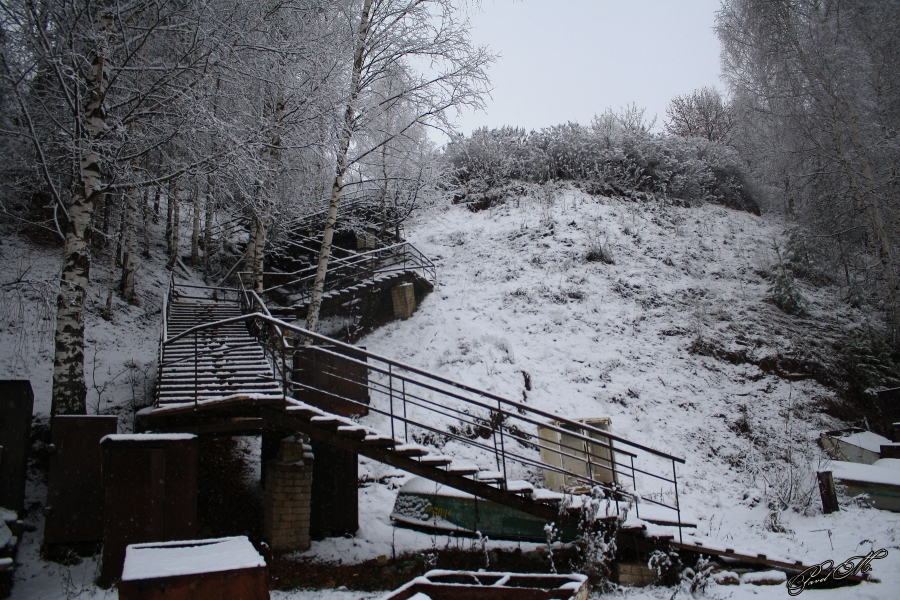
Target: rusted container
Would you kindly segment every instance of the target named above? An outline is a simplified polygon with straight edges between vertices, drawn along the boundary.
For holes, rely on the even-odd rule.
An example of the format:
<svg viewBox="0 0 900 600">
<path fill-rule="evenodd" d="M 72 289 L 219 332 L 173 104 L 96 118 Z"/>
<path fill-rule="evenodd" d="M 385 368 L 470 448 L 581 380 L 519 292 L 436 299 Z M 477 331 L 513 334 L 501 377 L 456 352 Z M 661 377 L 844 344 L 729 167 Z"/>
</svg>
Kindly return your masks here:
<svg viewBox="0 0 900 600">
<path fill-rule="evenodd" d="M 358 516 L 358 454 L 344 451 L 314 440 L 311 443 L 314 457 L 311 502 L 310 535 L 312 539 L 320 539 L 347 534 L 355 534 L 359 527 Z"/>
<path fill-rule="evenodd" d="M 900 427 L 895 428 L 895 424 L 900 423 L 900 388 L 894 388 L 876 392 L 879 399 L 885 433 L 895 442 L 900 442 Z"/>
<path fill-rule="evenodd" d="M 245 536 L 227 538 L 129 545 L 127 549 L 122 576 L 118 588 L 119 600 L 269 600 L 265 562 Z"/>
<path fill-rule="evenodd" d="M 27 468 L 27 459 L 30 440 L 30 431 L 33 407 L 33 392 L 29 380 L 1 380 L 0 385 L 0 449 L 0 506 L 22 513 L 24 506 L 24 497 Z"/>
<path fill-rule="evenodd" d="M 366 356 L 343 347 L 325 346 L 311 346 L 303 349 L 294 356 L 293 382 L 302 385 L 296 386 L 295 394 L 298 399 L 329 412 L 343 416 L 363 416 L 368 414 L 368 409 L 365 405 L 369 405 L 368 374 L 368 367 L 333 353 L 343 354 L 352 359 L 365 362 Z"/>
<path fill-rule="evenodd" d="M 101 442 L 102 456 L 102 475 L 105 503 L 103 537 L 103 554 L 100 581 L 109 584 L 120 576 L 128 544 L 190 539 L 197 534 L 197 480 L 199 464 L 199 442 L 196 436 L 189 434 L 135 434 L 106 436 Z"/>
<path fill-rule="evenodd" d="M 431 600 L 587 600 L 589 590 L 586 576 L 578 574 L 539 574 L 432 570 L 413 580 L 385 597 L 384 600 L 407 600 L 421 593 Z"/>
<path fill-rule="evenodd" d="M 101 439 L 117 432 L 118 417 L 114 416 L 72 416 L 53 417 L 51 433 L 52 452 L 50 456 L 44 540 L 46 550 L 53 554 L 53 545 L 61 544 L 97 543 L 103 538 L 103 491 L 101 477 Z"/>
</svg>

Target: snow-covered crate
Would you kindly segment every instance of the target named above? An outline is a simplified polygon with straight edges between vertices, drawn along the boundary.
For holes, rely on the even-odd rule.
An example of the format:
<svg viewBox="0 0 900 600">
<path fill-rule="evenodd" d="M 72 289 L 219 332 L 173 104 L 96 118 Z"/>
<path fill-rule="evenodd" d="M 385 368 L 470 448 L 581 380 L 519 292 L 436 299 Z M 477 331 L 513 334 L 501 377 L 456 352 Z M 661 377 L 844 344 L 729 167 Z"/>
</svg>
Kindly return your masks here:
<svg viewBox="0 0 900 600">
<path fill-rule="evenodd" d="M 536 574 L 432 570 L 406 584 L 387 596 L 383 600 L 403 600 L 425 598 L 432 600 L 547 600 L 551 599 L 568 600 L 587 600 L 589 590 L 587 577 L 579 574 Z"/>
<path fill-rule="evenodd" d="M 215 599 L 268 600 L 269 596 L 267 585 L 265 561 L 245 536 L 214 539 L 137 544 L 128 546 L 121 580 L 118 589 L 120 600 L 200 600 Z"/>
</svg>

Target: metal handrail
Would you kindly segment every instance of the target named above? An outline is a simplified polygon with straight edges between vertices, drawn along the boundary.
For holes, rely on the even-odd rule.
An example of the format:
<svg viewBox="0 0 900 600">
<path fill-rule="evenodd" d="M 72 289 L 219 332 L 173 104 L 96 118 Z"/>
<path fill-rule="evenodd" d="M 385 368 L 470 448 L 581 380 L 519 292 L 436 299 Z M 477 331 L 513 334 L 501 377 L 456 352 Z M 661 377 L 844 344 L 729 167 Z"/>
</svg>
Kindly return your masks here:
<svg viewBox="0 0 900 600">
<path fill-rule="evenodd" d="M 527 411 L 543 417 L 558 421 L 575 428 L 584 429 L 637 448 L 665 459 L 685 464 L 685 459 L 634 442 L 590 425 L 567 419 L 500 396 L 447 379 L 433 373 L 374 353 L 306 329 L 259 312 L 247 314 L 193 327 L 167 340 L 166 343 L 170 343 L 202 330 L 215 328 L 232 323 L 261 319 L 285 330 L 289 330 L 323 344 L 340 347 L 379 361 L 451 386 L 496 400 L 515 408 Z M 341 357 L 350 360 L 356 360 L 342 353 Z M 485 404 L 479 404 L 480 408 L 491 408 Z M 568 430 L 563 431 L 568 435 L 575 433 Z M 476 405 L 477 401 L 468 400 Z M 458 399 L 465 399 L 461 395 Z"/>
<path fill-rule="evenodd" d="M 349 282 L 359 283 L 370 280 L 374 280 L 377 275 L 394 272 L 420 271 L 424 278 L 432 282 L 436 280 L 436 265 L 420 251 L 407 241 L 389 246 L 356 254 L 351 257 L 335 259 L 336 265 L 326 273 L 325 292 L 349 286 Z M 289 276 L 301 273 L 308 273 L 303 276 L 265 289 L 263 293 L 293 286 L 302 286 L 305 294 L 311 297 L 311 289 L 315 279 L 317 266 L 309 266 L 292 273 L 267 273 L 271 275 Z M 242 279 L 246 272 L 241 272 Z"/>
<path fill-rule="evenodd" d="M 163 297 L 162 312 L 162 322 L 158 355 L 158 363 L 156 393 L 156 401 L 159 402 L 160 384 L 162 373 L 162 369 L 164 362 L 165 341 L 168 336 L 169 307 L 171 302 L 171 297 L 173 293 L 175 283 L 174 270 L 170 273 L 167 290 Z"/>
<path fill-rule="evenodd" d="M 247 323 L 251 332 L 262 342 L 272 366 L 272 376 L 283 385 L 285 407 L 290 404 L 289 391 L 317 393 L 358 406 L 390 420 L 391 436 L 397 438 L 397 424 L 403 429 L 401 438 L 408 442 L 416 430 L 437 435 L 492 454 L 502 477 L 500 486 L 505 487 L 508 460 L 523 466 L 563 474 L 567 482 L 599 487 L 615 498 L 630 498 L 670 509 L 675 513 L 680 528 L 681 520 L 676 463 L 685 463 L 684 459 L 587 424 L 571 420 L 446 378 L 422 369 L 350 345 L 272 317 L 260 295 L 241 284 L 237 292 L 244 315 L 195 326 L 162 341 L 162 348 L 193 338 L 195 343 L 199 332 L 242 322 Z M 335 367 L 319 366 L 320 371 L 331 377 L 365 387 L 373 397 L 386 399 L 382 404 L 369 404 L 293 380 L 294 354 L 301 351 L 335 357 L 364 369 L 364 379 L 359 379 Z M 470 433 L 453 432 L 435 422 L 421 418 L 424 410 L 431 418 L 456 419 Z M 671 491 L 653 488 L 653 497 L 639 494 L 639 477 L 648 477 Z M 671 463 L 671 474 L 655 471 L 640 453 Z M 533 454 L 539 449 L 558 456 L 558 464 L 550 464 Z M 597 469 L 613 473 L 612 484 L 603 483 L 594 478 Z M 566 438 L 548 439 L 539 432 L 530 432 L 536 425 Z M 621 477 L 631 484 L 633 492 L 619 486 Z M 300 345 L 303 338 L 318 345 Z M 674 500 L 670 503 L 666 496 L 674 490 Z M 573 472 L 572 461 L 581 466 Z M 634 509 L 641 515 L 637 502 Z"/>
</svg>

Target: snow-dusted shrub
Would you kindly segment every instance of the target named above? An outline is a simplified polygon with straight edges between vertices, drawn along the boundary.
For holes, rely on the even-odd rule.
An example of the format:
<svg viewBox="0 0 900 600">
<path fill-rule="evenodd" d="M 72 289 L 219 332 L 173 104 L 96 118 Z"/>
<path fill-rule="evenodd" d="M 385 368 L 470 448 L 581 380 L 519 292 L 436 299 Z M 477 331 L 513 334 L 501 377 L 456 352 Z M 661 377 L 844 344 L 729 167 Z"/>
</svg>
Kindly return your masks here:
<svg viewBox="0 0 900 600">
<path fill-rule="evenodd" d="M 445 157 L 449 164 L 452 184 L 493 187 L 513 179 L 541 183 L 552 180 L 575 180 L 600 183 L 602 192 L 636 197 L 637 192 L 687 201 L 707 200 L 755 213 L 759 212 L 736 153 L 725 145 L 700 139 L 689 139 L 651 134 L 645 129 L 620 127 L 612 133 L 600 126 L 584 127 L 574 122 L 526 133 L 522 129 L 506 128 L 492 130 L 478 129 L 471 136 L 455 138 L 446 148 Z"/>
<path fill-rule="evenodd" d="M 708 559 L 700 557 L 694 567 L 689 567 L 683 570 L 681 574 L 682 587 L 693 595 L 698 593 L 703 594 L 706 590 L 710 581 L 713 568 Z"/>
<path fill-rule="evenodd" d="M 769 275 L 770 281 L 768 292 L 773 303 L 784 311 L 789 314 L 802 315 L 806 314 L 808 302 L 801 292 L 792 272 L 782 257 L 779 246 L 775 244 L 773 248 L 779 261 L 772 268 Z"/>
<path fill-rule="evenodd" d="M 885 388 L 900 387 L 900 357 L 897 352 L 893 350 L 883 334 L 870 330 L 857 332 L 851 339 L 848 348 L 844 351 L 847 370 L 849 390 L 851 397 L 874 396 L 874 390 Z"/>
<path fill-rule="evenodd" d="M 864 328 L 851 335 L 841 354 L 841 378 L 846 385 L 842 401 L 831 401 L 826 406 L 827 412 L 848 422 L 865 426 L 871 425 L 877 428 L 882 422 L 881 408 L 876 392 L 882 389 L 900 387 L 900 351 L 891 345 L 887 332 L 872 328 Z M 890 432 L 885 431 L 881 432 L 889 436 Z"/>
<path fill-rule="evenodd" d="M 656 572 L 657 582 L 662 585 L 672 586 L 677 584 L 680 580 L 682 563 L 681 562 L 680 555 L 676 552 L 666 552 L 659 550 L 654 550 L 649 559 L 648 563 L 648 567 Z"/>
<path fill-rule="evenodd" d="M 606 242 L 601 244 L 591 245 L 585 253 L 584 259 L 589 262 L 601 262 L 612 265 L 616 263 L 611 250 Z"/>
<path fill-rule="evenodd" d="M 775 532 L 788 532 L 781 519 L 781 513 L 790 509 L 807 515 L 816 509 L 816 501 L 819 497 L 817 475 L 825 466 L 826 459 L 815 445 L 808 440 L 798 441 L 790 425 L 785 429 L 764 428 L 761 424 L 756 424 L 758 433 L 751 438 L 749 451 L 744 457 L 743 466 L 748 484 L 762 490 L 762 498 L 769 511 L 763 524 L 769 530 Z"/>
<path fill-rule="evenodd" d="M 576 571 L 588 576 L 595 585 L 608 582 L 617 551 L 616 537 L 620 526 L 626 519 L 631 506 L 630 502 L 620 509 L 617 518 L 611 521 L 599 520 L 596 516 L 616 511 L 610 506 L 611 499 L 604 490 L 598 486 L 593 488 L 590 497 L 582 499 L 578 528 L 579 536 L 576 542 L 579 559 Z M 560 510 L 567 510 L 566 506 L 561 506 Z"/>
</svg>

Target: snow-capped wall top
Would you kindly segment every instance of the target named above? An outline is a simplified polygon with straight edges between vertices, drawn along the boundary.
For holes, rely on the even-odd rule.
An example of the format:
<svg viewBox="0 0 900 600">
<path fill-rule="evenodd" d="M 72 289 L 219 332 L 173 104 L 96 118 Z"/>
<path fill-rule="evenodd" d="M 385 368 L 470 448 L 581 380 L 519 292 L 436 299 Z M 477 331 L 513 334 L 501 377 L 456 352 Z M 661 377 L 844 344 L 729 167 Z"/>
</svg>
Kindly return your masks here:
<svg viewBox="0 0 900 600">
<path fill-rule="evenodd" d="M 179 433 L 174 434 L 113 434 L 105 436 L 101 439 L 101 444 L 107 441 L 121 442 L 122 441 L 133 441 L 137 442 L 146 441 L 181 441 L 195 439 L 197 436 L 193 434 Z"/>
<path fill-rule="evenodd" d="M 891 440 L 882 436 L 869 431 L 854 429 L 847 429 L 849 430 L 832 431 L 825 434 L 831 437 L 839 439 L 843 442 L 849 444 L 859 447 L 874 453 L 880 454 L 881 450 L 880 447 L 884 444 L 890 444 Z"/>
<path fill-rule="evenodd" d="M 838 461 L 834 461 L 830 463 L 829 467 L 833 474 L 834 479 L 838 480 L 863 482 L 887 485 L 900 486 L 900 471 L 892 468 L 886 468 L 882 466 L 869 465 L 858 463 Z"/>
<path fill-rule="evenodd" d="M 244 535 L 226 538 L 138 544 L 127 546 L 122 581 L 131 581 L 262 567 L 266 566 L 266 562 Z"/>
</svg>

